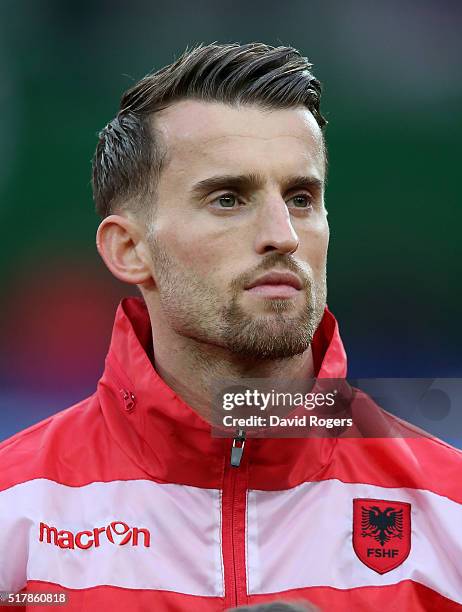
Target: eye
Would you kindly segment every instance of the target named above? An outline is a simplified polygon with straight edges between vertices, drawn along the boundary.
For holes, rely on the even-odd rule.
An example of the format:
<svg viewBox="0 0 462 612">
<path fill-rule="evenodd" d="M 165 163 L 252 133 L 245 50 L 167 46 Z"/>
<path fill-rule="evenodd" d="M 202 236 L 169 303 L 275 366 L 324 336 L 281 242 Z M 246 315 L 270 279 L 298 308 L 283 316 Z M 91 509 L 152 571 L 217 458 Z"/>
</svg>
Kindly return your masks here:
<svg viewBox="0 0 462 612">
<path fill-rule="evenodd" d="M 313 199 L 311 195 L 307 194 L 298 194 L 288 199 L 288 202 L 293 202 L 292 208 L 300 210 L 305 210 L 310 211 L 313 207 Z"/>
<path fill-rule="evenodd" d="M 221 195 L 213 200 L 210 204 L 214 207 L 222 210 L 227 209 L 232 209 L 236 207 L 239 203 L 238 197 L 232 193 L 228 193 Z"/>
</svg>

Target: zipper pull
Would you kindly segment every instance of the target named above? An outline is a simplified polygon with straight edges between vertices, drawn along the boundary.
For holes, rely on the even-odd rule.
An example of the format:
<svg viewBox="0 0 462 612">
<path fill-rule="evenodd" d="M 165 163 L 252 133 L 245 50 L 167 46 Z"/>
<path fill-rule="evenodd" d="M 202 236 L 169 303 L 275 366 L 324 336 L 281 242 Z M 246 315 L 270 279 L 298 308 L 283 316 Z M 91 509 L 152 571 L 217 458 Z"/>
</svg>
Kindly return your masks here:
<svg viewBox="0 0 462 612">
<path fill-rule="evenodd" d="M 128 390 L 126 389 L 120 389 L 120 392 L 123 398 L 125 409 L 127 412 L 131 412 L 134 410 L 136 403 L 136 398 L 134 394 Z"/>
<path fill-rule="evenodd" d="M 246 435 L 244 430 L 237 430 L 237 434 L 233 440 L 233 444 L 231 450 L 231 467 L 239 467 L 241 460 L 245 444 Z M 241 443 L 241 445 L 237 446 L 238 443 Z"/>
</svg>

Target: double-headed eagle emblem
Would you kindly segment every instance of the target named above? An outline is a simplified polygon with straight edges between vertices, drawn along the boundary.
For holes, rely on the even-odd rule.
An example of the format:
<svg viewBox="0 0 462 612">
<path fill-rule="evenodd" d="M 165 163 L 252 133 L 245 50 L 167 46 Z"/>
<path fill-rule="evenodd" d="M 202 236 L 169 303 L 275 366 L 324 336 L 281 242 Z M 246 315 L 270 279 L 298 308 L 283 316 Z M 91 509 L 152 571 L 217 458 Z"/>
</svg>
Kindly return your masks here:
<svg viewBox="0 0 462 612">
<path fill-rule="evenodd" d="M 364 507 L 363 505 L 361 519 L 361 534 L 363 537 L 368 536 L 372 537 L 383 546 L 387 542 L 393 538 L 402 538 L 403 530 L 403 509 L 397 510 L 392 507 L 388 507 L 381 511 L 378 506 Z"/>
</svg>

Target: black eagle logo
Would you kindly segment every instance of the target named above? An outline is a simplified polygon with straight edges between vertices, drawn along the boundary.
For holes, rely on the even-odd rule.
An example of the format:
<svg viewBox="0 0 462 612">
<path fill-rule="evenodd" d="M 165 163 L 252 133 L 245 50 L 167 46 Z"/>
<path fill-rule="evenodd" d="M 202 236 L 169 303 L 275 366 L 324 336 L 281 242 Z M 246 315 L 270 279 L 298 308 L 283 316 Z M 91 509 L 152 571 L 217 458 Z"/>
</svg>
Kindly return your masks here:
<svg viewBox="0 0 462 612">
<path fill-rule="evenodd" d="M 376 506 L 366 507 L 362 506 L 361 529 L 361 535 L 364 537 L 368 536 L 372 537 L 382 545 L 382 546 L 392 538 L 403 538 L 403 509 L 397 510 L 391 506 L 382 511 Z"/>
</svg>

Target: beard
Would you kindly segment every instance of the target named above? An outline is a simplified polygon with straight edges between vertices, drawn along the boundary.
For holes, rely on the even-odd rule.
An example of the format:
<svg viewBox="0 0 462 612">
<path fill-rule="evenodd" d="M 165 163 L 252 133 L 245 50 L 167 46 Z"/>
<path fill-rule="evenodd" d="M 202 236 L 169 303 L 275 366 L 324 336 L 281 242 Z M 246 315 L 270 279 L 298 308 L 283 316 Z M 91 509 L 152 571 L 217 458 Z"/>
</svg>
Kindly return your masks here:
<svg viewBox="0 0 462 612">
<path fill-rule="evenodd" d="M 155 278 L 163 316 L 170 327 L 178 334 L 207 344 L 221 347 L 243 358 L 261 360 L 276 360 L 289 358 L 303 353 L 309 348 L 316 330 L 322 318 L 326 301 L 326 276 L 324 268 L 321 280 L 317 282 L 311 280 L 306 270 L 295 261 L 292 256 L 273 253 L 267 256 L 263 263 L 257 270 L 241 275 L 230 283 L 230 295 L 229 299 L 207 278 L 200 278 L 174 258 L 151 236 L 150 243 L 155 273 Z M 305 300 L 302 308 L 295 308 L 291 300 L 279 299 L 266 299 L 263 313 L 247 313 L 240 303 L 244 287 L 257 275 L 267 270 L 280 268 L 294 272 L 302 279 Z M 211 265 L 211 277 L 214 270 Z"/>
</svg>

